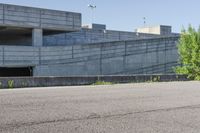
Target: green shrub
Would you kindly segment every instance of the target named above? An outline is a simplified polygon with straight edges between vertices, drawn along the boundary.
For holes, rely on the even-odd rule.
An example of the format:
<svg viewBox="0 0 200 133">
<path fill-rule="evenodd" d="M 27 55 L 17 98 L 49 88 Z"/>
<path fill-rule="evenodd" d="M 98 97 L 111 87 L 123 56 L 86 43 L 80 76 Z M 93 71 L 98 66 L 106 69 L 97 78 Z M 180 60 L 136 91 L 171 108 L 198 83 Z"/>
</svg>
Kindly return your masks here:
<svg viewBox="0 0 200 133">
<path fill-rule="evenodd" d="M 8 88 L 12 89 L 13 87 L 14 89 L 14 80 L 9 80 L 8 83 Z"/>
<path fill-rule="evenodd" d="M 153 78 L 153 82 L 159 82 L 160 80 L 160 76 L 157 76 Z"/>
<path fill-rule="evenodd" d="M 3 85 L 1 81 L 0 83 L 0 89 L 4 88 L 3 87 Z"/>
<path fill-rule="evenodd" d="M 110 82 L 100 81 L 99 80 L 97 81 L 92 85 L 112 85 L 114 83 Z"/>
</svg>

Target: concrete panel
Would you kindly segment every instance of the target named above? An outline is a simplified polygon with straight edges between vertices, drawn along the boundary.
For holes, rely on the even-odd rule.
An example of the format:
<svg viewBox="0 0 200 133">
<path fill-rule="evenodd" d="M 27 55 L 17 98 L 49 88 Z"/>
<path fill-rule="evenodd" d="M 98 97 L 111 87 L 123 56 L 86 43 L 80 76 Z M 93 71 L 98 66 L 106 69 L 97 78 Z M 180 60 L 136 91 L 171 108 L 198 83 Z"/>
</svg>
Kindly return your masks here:
<svg viewBox="0 0 200 133">
<path fill-rule="evenodd" d="M 3 19 L 0 19 L 0 25 L 3 25 L 4 21 Z M 1 17 L 3 17 L 2 15 Z"/>
<path fill-rule="evenodd" d="M 105 75 L 113 74 L 121 72 L 124 70 L 124 58 L 122 57 L 118 57 L 114 58 L 102 59 L 102 65 L 101 63 L 102 70 L 102 74 Z"/>
<path fill-rule="evenodd" d="M 39 23 L 29 22 L 20 21 L 8 20 L 4 20 L 4 25 L 9 26 L 22 27 L 29 28 L 33 27 L 31 28 L 38 27 L 41 25 Z"/>
<path fill-rule="evenodd" d="M 98 52 L 93 51 L 95 52 L 82 53 L 78 53 L 74 54 L 76 53 L 73 54 L 73 58 L 79 58 L 92 57 L 97 56 L 95 57 L 100 57 L 100 50 L 99 52 L 97 51 Z"/>
<path fill-rule="evenodd" d="M 159 51 L 157 52 L 158 60 L 159 65 L 160 64 L 164 64 L 166 62 L 165 55 L 165 51 Z"/>
<path fill-rule="evenodd" d="M 14 16 L 25 17 L 30 18 L 28 17 L 33 18 L 40 18 L 40 12 L 36 13 L 26 12 L 19 12 L 7 10 L 4 10 L 5 17 L 6 16 Z"/>
<path fill-rule="evenodd" d="M 4 60 L 3 62 L 4 58 L 3 47 L 0 47 L 0 65 L 3 65 Z"/>
<path fill-rule="evenodd" d="M 38 64 L 37 61 L 33 61 L 27 60 L 29 61 L 23 60 L 25 61 L 21 62 L 14 60 L 10 61 L 6 60 L 4 63 L 3 67 L 25 67 L 34 66 Z"/>
<path fill-rule="evenodd" d="M 13 51 L 9 51 L 11 50 L 7 51 L 5 48 L 4 52 L 4 56 L 17 56 L 15 55 L 19 56 L 23 56 L 21 57 L 25 56 L 27 56 L 23 58 L 29 57 L 33 57 L 38 56 L 38 52 L 36 51 L 15 51 L 17 50 Z"/>
<path fill-rule="evenodd" d="M 71 51 L 72 50 L 72 46 L 64 46 L 66 47 L 62 46 L 59 46 L 55 47 L 41 47 L 41 52 L 50 52 L 48 51 L 52 52 L 50 51 L 54 52 L 52 51 L 57 51 L 58 53 L 62 51 Z"/>
<path fill-rule="evenodd" d="M 10 45 L 12 46 L 7 45 L 7 47 L 5 44 L 4 46 L 0 46 L 0 48 L 3 47 L 4 48 L 4 52 L 22 52 L 19 54 L 23 54 L 24 51 L 25 53 L 28 52 L 26 53 L 31 52 L 37 52 L 38 49 L 34 47 L 30 46 L 14 46 Z"/>
<path fill-rule="evenodd" d="M 145 54 L 147 51 L 146 45 L 144 44 L 140 44 L 142 45 L 134 45 L 131 47 L 127 47 L 126 49 L 126 53 L 127 55 L 140 54 Z"/>
<path fill-rule="evenodd" d="M 1 13 L 0 16 L 0 20 L 3 20 L 4 17 Z"/>
<path fill-rule="evenodd" d="M 152 66 L 157 64 L 157 55 L 154 51 L 154 53 L 148 53 L 147 52 L 145 61 L 142 62 L 144 62 L 143 67 L 145 67 Z"/>
<path fill-rule="evenodd" d="M 42 24 L 50 24 L 54 25 L 52 24 L 59 25 L 64 25 L 62 26 L 69 25 L 73 25 L 73 22 L 69 23 L 68 21 L 64 20 L 59 20 L 59 21 L 55 19 L 41 19 Z"/>
<path fill-rule="evenodd" d="M 178 61 L 177 54 L 176 55 L 177 51 L 176 49 L 174 50 L 167 50 L 166 53 L 166 62 L 174 62 Z"/>
<path fill-rule="evenodd" d="M 78 47 L 74 47 L 73 52 L 73 58 L 87 57 L 90 56 L 98 56 L 99 58 L 101 51 L 100 53 L 100 49 L 98 46 L 97 48 L 93 47 L 89 48 L 86 46 L 87 47 L 83 47 L 78 49 Z"/>
<path fill-rule="evenodd" d="M 138 54 L 140 55 L 136 55 L 126 56 L 125 59 L 125 69 L 129 70 L 133 70 L 138 69 L 143 67 L 144 61 L 146 56 L 143 54 Z"/>
<path fill-rule="evenodd" d="M 173 60 L 178 60 L 179 58 L 179 56 L 178 49 L 176 48 L 172 50 L 172 57 L 175 59 Z"/>
<path fill-rule="evenodd" d="M 118 56 L 122 56 L 125 55 L 125 42 L 114 42 L 112 43 L 107 43 L 103 45 L 102 44 L 102 48 L 101 55 L 102 53 L 102 58 L 109 58 Z"/>
<path fill-rule="evenodd" d="M 34 70 L 34 75 L 37 76 L 67 76 L 84 75 L 99 75 L 100 73 L 100 68 L 99 61 L 97 60 L 93 60 L 95 61 L 82 62 L 67 64 L 54 65 L 42 66 L 36 66 Z"/>
<path fill-rule="evenodd" d="M 4 60 L 7 61 L 17 61 L 21 62 L 26 61 L 38 61 L 39 57 L 38 59 L 38 56 L 29 56 L 25 55 L 27 56 L 22 56 L 15 54 L 15 57 L 14 55 L 10 55 L 7 53 L 5 53 L 5 55 Z"/>
<path fill-rule="evenodd" d="M 40 23 L 40 19 L 38 18 L 33 17 L 29 17 L 25 16 L 26 17 L 22 16 L 5 16 L 5 20 L 14 21 L 19 21 L 27 23 L 29 22 L 32 23 Z"/>
<path fill-rule="evenodd" d="M 70 46 L 68 47 L 42 47 L 41 50 L 40 54 L 41 56 L 41 63 L 44 64 L 53 64 L 57 63 L 56 64 L 62 63 L 64 62 L 62 61 L 67 62 L 67 60 L 72 58 L 72 47 Z"/>
<path fill-rule="evenodd" d="M 3 10 L 4 9 L 3 4 L 0 4 L 0 10 Z"/>
<path fill-rule="evenodd" d="M 72 57 L 72 51 L 66 50 L 54 50 L 50 51 L 49 49 L 49 51 L 45 51 L 43 50 L 45 49 L 41 50 L 41 54 L 39 55 L 44 56 L 66 56 L 70 55 L 71 59 Z"/>
<path fill-rule="evenodd" d="M 41 29 L 33 29 L 32 32 L 32 45 L 35 47 L 42 47 L 43 43 L 43 30 Z"/>
<path fill-rule="evenodd" d="M 42 15 L 46 15 L 55 16 L 59 16 L 66 17 L 66 13 L 67 12 L 54 10 L 42 9 L 41 12 Z"/>
<path fill-rule="evenodd" d="M 73 21 L 73 17 L 71 18 L 67 18 L 64 16 L 65 17 L 61 16 L 58 16 L 60 15 L 56 16 L 54 14 L 53 18 L 52 15 L 42 14 L 41 15 L 41 19 L 44 20 L 55 20 L 64 21 L 68 20 L 69 22 L 69 20 Z"/>
<path fill-rule="evenodd" d="M 60 64 L 65 60 L 66 60 L 65 62 L 67 62 L 67 59 L 70 59 L 72 57 L 68 56 L 63 56 L 57 55 L 59 56 L 42 56 L 41 59 L 41 64 L 55 64 L 53 63 L 57 64 L 61 63 Z"/>
<path fill-rule="evenodd" d="M 36 48 L 30 47 L 26 47 L 20 46 L 22 47 L 12 46 L 2 46 L 4 47 L 0 47 L 4 49 L 3 58 L 4 56 L 4 64 L 2 65 L 7 66 L 33 66 L 38 64 L 39 62 L 39 57 L 38 50 Z"/>
<path fill-rule="evenodd" d="M 41 11 L 37 8 L 34 8 L 22 6 L 11 5 L 7 4 L 0 4 L 3 5 L 5 10 L 13 11 L 18 12 L 23 12 L 34 13 L 38 13 Z"/>
<path fill-rule="evenodd" d="M 46 29 L 60 31 L 74 31 L 74 29 L 73 25 L 66 25 L 52 24 L 42 23 L 41 26 L 41 28 Z"/>
</svg>

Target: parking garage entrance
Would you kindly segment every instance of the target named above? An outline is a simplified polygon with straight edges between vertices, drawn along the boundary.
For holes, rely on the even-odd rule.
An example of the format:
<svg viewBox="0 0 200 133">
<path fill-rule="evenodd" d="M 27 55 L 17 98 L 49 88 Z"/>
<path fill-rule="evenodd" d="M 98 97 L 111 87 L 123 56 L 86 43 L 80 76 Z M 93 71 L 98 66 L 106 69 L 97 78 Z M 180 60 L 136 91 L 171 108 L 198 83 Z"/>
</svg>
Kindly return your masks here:
<svg viewBox="0 0 200 133">
<path fill-rule="evenodd" d="M 16 68 L 10 67 L 0 67 L 0 77 L 20 77 L 33 76 L 33 68 L 31 67 L 14 67 Z"/>
</svg>

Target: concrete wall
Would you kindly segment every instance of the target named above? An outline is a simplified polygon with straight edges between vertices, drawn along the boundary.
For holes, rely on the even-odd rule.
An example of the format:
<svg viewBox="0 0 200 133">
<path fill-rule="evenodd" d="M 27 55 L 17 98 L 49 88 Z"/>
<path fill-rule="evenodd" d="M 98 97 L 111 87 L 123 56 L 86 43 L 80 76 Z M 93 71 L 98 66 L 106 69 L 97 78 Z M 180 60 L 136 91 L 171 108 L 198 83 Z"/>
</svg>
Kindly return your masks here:
<svg viewBox="0 0 200 133">
<path fill-rule="evenodd" d="M 62 46 L 77 45 L 82 44 L 97 43 L 115 41 L 121 41 L 145 38 L 159 37 L 159 35 L 149 34 L 139 33 L 139 34 L 135 32 L 116 31 L 112 30 L 102 30 L 96 29 L 82 28 L 80 31 L 76 32 L 66 33 L 54 35 L 46 36 L 44 38 L 44 46 Z"/>
<path fill-rule="evenodd" d="M 83 45 L 93 43 L 98 43 L 116 41 L 121 41 L 134 40 L 141 39 L 158 37 L 162 37 L 161 35 L 149 34 L 140 33 L 132 32 L 119 31 L 107 30 L 100 30 L 94 29 L 82 28 L 80 31 L 76 32 L 64 33 L 53 35 L 47 35 L 43 36 L 43 45 L 46 46 L 64 46 L 79 45 Z M 0 45 L 18 45 L 31 46 L 32 44 L 32 39 L 30 34 L 30 36 L 20 35 L 9 35 L 0 37 Z M 168 36 L 180 36 L 177 34 L 172 34 Z"/>
<path fill-rule="evenodd" d="M 0 25 L 3 26 L 23 27 L 30 28 L 39 28 L 51 30 L 70 31 L 76 31 L 81 29 L 81 15 L 80 13 L 76 13 L 61 11 L 52 10 L 36 8 L 20 6 L 4 4 L 0 4 Z"/>
<path fill-rule="evenodd" d="M 12 67 L 29 66 L 34 66 L 39 64 L 39 49 L 34 47 L 26 46 L 0 46 L 0 66 L 3 67 Z"/>
<path fill-rule="evenodd" d="M 50 51 L 46 52 L 45 59 L 41 61 L 41 65 L 35 67 L 34 74 L 41 76 L 58 76 L 81 75 L 103 75 L 134 74 L 143 74 L 166 73 L 173 73 L 172 67 L 177 66 L 178 55 L 176 45 L 178 37 L 164 37 L 166 38 L 144 39 L 129 41 L 120 41 L 116 42 L 102 43 L 83 45 L 77 45 L 68 47 L 69 49 L 65 51 L 66 56 L 56 56 L 60 51 L 59 50 L 55 53 L 53 58 L 48 58 L 52 54 Z M 52 62 L 52 65 L 48 64 Z"/>
<path fill-rule="evenodd" d="M 54 35 L 44 35 L 43 38 L 43 45 L 46 46 L 65 46 L 76 45 L 94 43 L 107 42 L 114 41 L 131 40 L 135 39 L 146 38 L 159 37 L 159 35 L 148 34 L 144 34 L 142 33 L 138 34 L 135 32 L 116 31 L 110 30 L 100 30 L 98 29 L 99 27 L 96 27 L 96 29 L 92 29 L 82 28 L 83 29 L 77 32 L 63 33 L 62 33 Z M 32 44 L 32 40 L 31 33 L 34 33 L 30 31 L 26 31 L 27 33 L 29 32 L 29 34 L 28 35 L 24 34 L 17 34 L 20 33 L 20 32 L 14 29 L 15 34 L 7 34 L 9 35 L 3 34 L 6 32 L 1 33 L 3 31 L 0 31 L 0 41 L 0 45 L 15 45 L 17 46 L 21 45 L 26 46 L 31 46 Z M 104 28 L 102 27 L 100 25 L 100 28 Z"/>
<path fill-rule="evenodd" d="M 163 37 L 151 39 L 143 39 L 128 41 L 121 41 L 105 43 L 100 43 L 83 45 L 67 46 L 48 47 L 14 46 L 0 46 L 0 66 L 7 66 L 11 67 L 24 66 L 34 66 L 34 76 L 61 76 L 84 75 L 109 75 L 132 74 L 144 74 L 173 73 L 172 67 L 177 66 L 178 54 L 176 46 L 177 41 L 179 37 Z"/>
</svg>

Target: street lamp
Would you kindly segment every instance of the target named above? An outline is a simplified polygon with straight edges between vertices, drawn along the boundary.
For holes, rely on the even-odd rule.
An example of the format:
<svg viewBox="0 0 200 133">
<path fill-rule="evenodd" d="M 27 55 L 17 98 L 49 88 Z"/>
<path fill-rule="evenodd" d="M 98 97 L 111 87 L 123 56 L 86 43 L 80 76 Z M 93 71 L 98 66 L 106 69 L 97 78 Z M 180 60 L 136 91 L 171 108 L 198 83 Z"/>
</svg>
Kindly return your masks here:
<svg viewBox="0 0 200 133">
<path fill-rule="evenodd" d="M 97 7 L 94 5 L 89 4 L 88 7 L 92 9 L 95 9 Z"/>
<path fill-rule="evenodd" d="M 96 6 L 96 5 L 89 4 L 88 7 L 89 8 L 91 9 L 92 13 L 92 24 L 94 21 L 94 9 L 98 8 Z"/>
<path fill-rule="evenodd" d="M 146 17 L 143 17 L 144 23 L 144 28 L 146 25 Z"/>
</svg>

